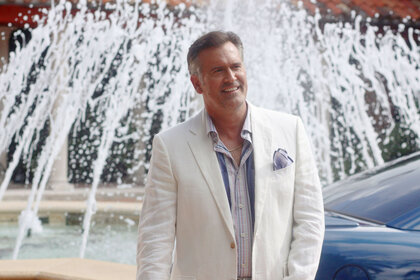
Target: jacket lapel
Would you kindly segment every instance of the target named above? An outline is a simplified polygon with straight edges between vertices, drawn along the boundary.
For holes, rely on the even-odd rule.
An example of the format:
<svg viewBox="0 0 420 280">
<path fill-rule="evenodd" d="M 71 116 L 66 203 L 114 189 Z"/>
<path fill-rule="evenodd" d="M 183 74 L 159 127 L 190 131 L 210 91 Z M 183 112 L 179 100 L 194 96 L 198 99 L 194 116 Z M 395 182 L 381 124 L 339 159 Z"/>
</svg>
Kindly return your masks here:
<svg viewBox="0 0 420 280">
<path fill-rule="evenodd" d="M 269 127 L 267 127 L 266 122 L 260 119 L 260 115 L 258 113 L 258 109 L 249 103 L 248 103 L 251 110 L 252 139 L 253 143 L 254 153 L 255 181 L 255 212 L 254 237 L 259 228 L 267 192 L 267 181 L 270 177 L 272 168 L 272 140 L 271 136 L 272 134 Z"/>
<path fill-rule="evenodd" d="M 217 157 L 214 151 L 212 140 L 206 133 L 205 129 L 206 125 L 204 112 L 203 111 L 196 116 L 191 124 L 190 133 L 187 137 L 189 146 L 212 194 L 221 215 L 233 239 L 234 235 L 233 223 L 228 200 L 225 189 Z"/>
</svg>

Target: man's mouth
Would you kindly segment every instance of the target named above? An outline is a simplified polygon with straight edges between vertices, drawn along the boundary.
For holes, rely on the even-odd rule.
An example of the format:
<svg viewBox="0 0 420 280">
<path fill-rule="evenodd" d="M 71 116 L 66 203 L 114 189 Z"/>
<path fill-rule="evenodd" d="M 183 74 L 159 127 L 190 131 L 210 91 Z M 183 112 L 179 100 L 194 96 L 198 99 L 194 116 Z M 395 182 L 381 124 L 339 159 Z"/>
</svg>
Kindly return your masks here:
<svg viewBox="0 0 420 280">
<path fill-rule="evenodd" d="M 224 89 L 223 92 L 227 92 L 228 93 L 233 92 L 239 90 L 239 86 L 235 87 L 232 87 Z"/>
</svg>

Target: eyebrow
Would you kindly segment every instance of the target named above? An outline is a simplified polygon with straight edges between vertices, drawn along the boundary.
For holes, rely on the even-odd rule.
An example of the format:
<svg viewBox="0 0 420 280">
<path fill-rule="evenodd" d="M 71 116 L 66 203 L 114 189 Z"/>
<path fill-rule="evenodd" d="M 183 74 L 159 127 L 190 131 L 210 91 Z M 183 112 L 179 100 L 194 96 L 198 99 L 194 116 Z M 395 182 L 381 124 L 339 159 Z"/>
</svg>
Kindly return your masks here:
<svg viewBox="0 0 420 280">
<path fill-rule="evenodd" d="M 216 70 L 222 69 L 225 67 L 223 66 L 218 66 L 211 68 L 211 72 L 212 72 Z"/>
<path fill-rule="evenodd" d="M 225 66 L 216 66 L 212 68 L 211 67 L 210 71 L 213 71 L 225 68 Z M 232 63 L 229 67 L 234 66 L 240 66 L 244 63 L 240 62 L 234 62 L 236 63 Z"/>
</svg>

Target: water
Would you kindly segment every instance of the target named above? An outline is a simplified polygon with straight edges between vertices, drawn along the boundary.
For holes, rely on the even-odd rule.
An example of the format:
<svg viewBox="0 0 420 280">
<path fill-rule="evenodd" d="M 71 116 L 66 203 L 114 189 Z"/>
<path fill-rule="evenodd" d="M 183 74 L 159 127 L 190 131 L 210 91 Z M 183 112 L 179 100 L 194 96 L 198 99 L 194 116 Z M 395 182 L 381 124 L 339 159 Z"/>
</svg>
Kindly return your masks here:
<svg viewBox="0 0 420 280">
<path fill-rule="evenodd" d="M 385 30 L 383 35 L 376 35 L 378 30 L 355 15 L 352 22 L 325 24 L 322 30 L 319 26 L 320 16 L 310 17 L 303 11 L 290 9 L 285 1 L 247 1 L 241 6 L 238 1 L 229 1 L 228 8 L 224 8 L 220 1 L 210 1 L 218 8 L 211 21 L 217 22 L 218 17 L 231 19 L 215 26 L 222 29 L 224 24 L 240 34 L 245 44 L 245 53 L 249 82 L 249 98 L 256 104 L 272 109 L 294 113 L 301 116 L 311 137 L 321 176 L 324 183 L 331 182 L 382 163 L 394 157 L 402 156 L 401 150 L 418 150 L 420 145 L 420 112 L 419 108 L 420 90 L 420 49 L 414 35 L 418 36 L 419 30 L 406 30 L 400 33 Z M 408 37 L 409 45 L 403 38 L 403 34 Z"/>
<path fill-rule="evenodd" d="M 31 41 L 11 55 L 9 63 L 0 75 L 1 125 L 0 151 L 5 152 L 14 142 L 14 149 L 0 187 L 0 201 L 20 164 L 26 167 L 26 178 L 31 178 L 31 192 L 14 248 L 13 258 L 17 258 L 27 230 L 37 223 L 37 210 L 57 156 L 68 142 L 69 156 L 69 180 L 74 183 L 87 182 L 91 184 L 91 190 L 87 204 L 80 256 L 85 258 L 89 239 L 91 219 L 95 212 L 95 195 L 101 181 L 111 181 L 119 184 L 128 183 L 133 186 L 142 184 L 154 133 L 178 123 L 196 112 L 201 103 L 190 84 L 185 58 L 189 45 L 203 32 L 214 29 L 228 29 L 240 34 L 245 46 L 245 60 L 249 82 L 249 100 L 257 105 L 300 115 L 310 135 L 322 180 L 327 183 L 382 163 L 387 160 L 419 149 L 420 145 L 420 48 L 416 37 L 420 32 L 400 25 L 401 33 L 383 29 L 380 36 L 375 28 L 355 15 L 350 23 L 332 23 L 319 27 L 320 16 L 310 17 L 302 10 L 294 9 L 283 0 L 247 1 L 221 1 L 214 0 L 206 7 L 180 5 L 168 8 L 163 4 L 153 5 L 120 1 L 91 12 L 83 1 L 78 4 L 79 12 L 74 15 L 70 15 L 71 3 L 61 2 L 45 13 L 47 20 L 31 32 Z"/>
</svg>

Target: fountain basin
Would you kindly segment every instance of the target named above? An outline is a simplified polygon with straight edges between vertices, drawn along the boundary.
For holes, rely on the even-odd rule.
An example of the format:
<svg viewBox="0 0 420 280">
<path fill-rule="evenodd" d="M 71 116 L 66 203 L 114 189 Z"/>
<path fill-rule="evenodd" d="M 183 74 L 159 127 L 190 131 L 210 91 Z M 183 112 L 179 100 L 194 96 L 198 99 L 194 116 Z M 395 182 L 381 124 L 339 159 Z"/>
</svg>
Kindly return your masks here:
<svg viewBox="0 0 420 280">
<path fill-rule="evenodd" d="M 86 188 L 73 189 L 75 190 L 66 191 L 46 190 L 38 210 L 38 216 L 44 224 L 61 225 L 69 225 L 80 224 L 87 207 L 86 201 L 90 190 Z M 102 188 L 98 190 L 96 197 L 96 212 L 93 218 L 95 222 L 117 224 L 129 219 L 137 223 L 141 207 L 141 202 L 144 190 L 141 188 L 119 189 L 115 188 Z M 27 201 L 30 191 L 26 189 L 15 189 L 7 192 L 3 201 L 0 202 L 0 224 L 5 223 L 17 223 L 19 215 L 27 206 Z"/>
<path fill-rule="evenodd" d="M 141 206 L 143 188 L 122 189 L 112 188 L 100 188 L 97 193 L 96 211 L 91 221 L 91 229 L 88 245 L 86 249 L 86 258 L 134 265 L 135 261 L 137 234 L 137 225 Z M 32 259 L 71 258 L 79 256 L 83 233 L 82 224 L 86 208 L 86 200 L 89 190 L 83 188 L 63 192 L 47 190 L 43 201 L 39 204 L 38 216 L 42 223 L 42 232 L 32 232 L 24 238 L 18 259 Z M 0 205 L 0 259 L 11 259 L 17 236 L 19 231 L 18 218 L 22 210 L 26 209 L 26 202 L 30 191 L 19 189 L 10 191 Z"/>
<path fill-rule="evenodd" d="M 38 215 L 42 222 L 49 224 L 61 224 L 66 225 L 75 224 L 79 224 L 83 218 L 83 214 L 86 209 L 86 202 L 80 201 L 62 201 L 55 200 L 51 201 L 41 201 Z M 94 221 L 102 221 L 106 223 L 119 223 L 120 221 L 129 219 L 136 222 L 141 208 L 141 202 L 97 202 L 97 211 L 94 217 Z M 3 201 L 0 205 L 0 223 L 17 223 L 19 214 L 26 208 L 26 201 Z"/>
</svg>

